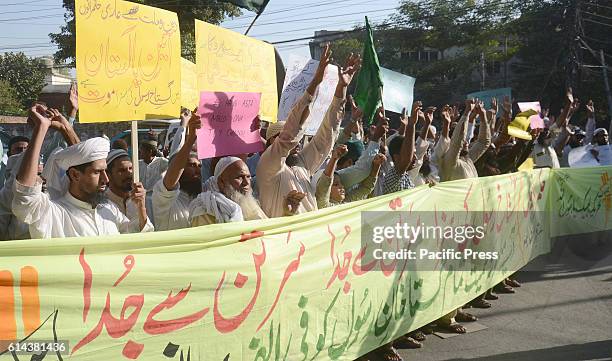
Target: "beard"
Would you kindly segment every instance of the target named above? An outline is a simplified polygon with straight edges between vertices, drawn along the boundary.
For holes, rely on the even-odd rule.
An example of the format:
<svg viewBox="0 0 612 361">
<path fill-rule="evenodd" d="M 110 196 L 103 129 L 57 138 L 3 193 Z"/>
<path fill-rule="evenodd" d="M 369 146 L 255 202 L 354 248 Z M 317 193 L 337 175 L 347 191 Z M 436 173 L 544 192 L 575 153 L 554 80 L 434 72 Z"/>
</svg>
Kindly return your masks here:
<svg viewBox="0 0 612 361">
<path fill-rule="evenodd" d="M 193 181 L 189 181 L 183 180 L 179 182 L 180 184 L 180 189 L 184 191 L 188 194 L 193 197 L 196 196 L 201 193 L 202 189 L 202 184 L 200 180 Z"/>
<path fill-rule="evenodd" d="M 104 191 L 95 191 L 95 192 L 87 194 L 87 203 L 88 203 L 94 208 L 98 207 L 97 206 L 105 201 L 105 196 Z"/>
<path fill-rule="evenodd" d="M 229 199 L 236 203 L 240 206 L 242 211 L 243 217 L 245 221 L 259 219 L 266 219 L 268 218 L 261 208 L 258 201 L 254 198 L 251 191 L 244 194 L 238 191 L 229 185 L 226 185 L 223 190 L 224 195 Z"/>
<path fill-rule="evenodd" d="M 292 167 L 296 165 L 297 165 L 299 159 L 297 154 L 291 154 L 289 155 L 288 155 L 285 162 L 287 166 Z"/>
</svg>

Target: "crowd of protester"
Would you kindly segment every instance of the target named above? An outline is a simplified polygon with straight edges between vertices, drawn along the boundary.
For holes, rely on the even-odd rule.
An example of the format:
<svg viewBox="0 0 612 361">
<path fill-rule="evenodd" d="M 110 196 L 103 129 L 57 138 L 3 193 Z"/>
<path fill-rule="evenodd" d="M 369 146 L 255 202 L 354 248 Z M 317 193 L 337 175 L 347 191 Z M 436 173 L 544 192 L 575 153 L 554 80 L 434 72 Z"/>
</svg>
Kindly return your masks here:
<svg viewBox="0 0 612 361">
<path fill-rule="evenodd" d="M 0 240 L 94 236 L 170 230 L 221 223 L 289 216 L 376 196 L 406 190 L 426 184 L 433 188 L 441 182 L 516 172 L 529 157 L 536 168 L 568 167 L 568 153 L 577 146 L 608 144 L 608 133 L 604 128 L 595 129 L 595 110 L 592 100 L 585 105 L 588 116 L 585 130 L 571 124 L 571 119 L 580 108 L 579 102 L 569 90 L 559 115 L 555 118 L 543 111 L 545 128 L 530 130 L 531 140 L 514 139 L 507 130 L 513 118 L 512 99 L 493 99 L 488 110 L 479 99 L 469 99 L 463 104 L 424 107 L 420 100 L 401 115 L 398 128 L 393 130 L 383 108 L 377 111 L 374 124 L 364 129 L 361 110 L 346 91 L 360 65 L 360 57 L 352 55 L 339 71 L 334 97 L 316 134 L 305 142 L 303 128 L 311 104 L 331 60 L 331 50 L 326 46 L 312 81 L 285 121 L 270 123 L 261 130 L 266 150 L 256 154 L 244 154 L 201 160 L 196 155 L 196 133 L 202 122 L 195 112 L 184 109 L 172 146 L 163 155 L 154 139 L 140 141 L 139 154 L 139 182 L 135 182 L 130 150 L 124 141 L 111 142 L 101 137 L 80 141 L 73 128 L 78 108 L 77 88 L 71 89 L 68 119 L 58 111 L 36 102 L 31 108 L 28 120 L 33 127 L 31 137 L 15 136 L 8 143 L 8 159 L 0 174 Z M 386 360 L 402 360 L 394 348 L 419 348 L 432 325 L 457 333 L 467 332 L 461 323 L 476 321 L 476 317 L 465 311 L 469 307 L 489 308 L 500 293 L 511 293 L 521 284 L 509 278 L 463 307 L 362 357 L 368 359 L 375 354 Z M 442 122 L 438 129 L 433 125 L 435 116 Z M 591 154 L 598 156 L 594 146 Z M 344 129 L 340 124 L 346 118 Z"/>
</svg>

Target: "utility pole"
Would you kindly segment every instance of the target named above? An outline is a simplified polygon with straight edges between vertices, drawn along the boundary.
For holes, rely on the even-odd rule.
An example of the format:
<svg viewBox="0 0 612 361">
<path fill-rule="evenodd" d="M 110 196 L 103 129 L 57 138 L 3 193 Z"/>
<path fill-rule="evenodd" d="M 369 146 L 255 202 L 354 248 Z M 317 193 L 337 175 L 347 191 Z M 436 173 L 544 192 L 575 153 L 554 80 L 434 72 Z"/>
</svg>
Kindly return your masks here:
<svg viewBox="0 0 612 361">
<path fill-rule="evenodd" d="M 504 87 L 507 87 L 508 85 L 508 69 L 507 65 L 508 59 L 508 37 L 506 33 L 505 37 L 504 54 Z"/>
<path fill-rule="evenodd" d="M 612 95 L 609 82 L 608 75 L 607 66 L 605 60 L 604 51 L 600 48 L 600 59 L 602 67 L 603 76 L 605 89 L 607 98 L 608 106 L 608 120 L 612 119 Z M 609 134 L 612 134 L 612 120 L 610 126 Z"/>
<path fill-rule="evenodd" d="M 480 91 L 485 90 L 485 59 L 484 52 L 481 52 L 481 87 Z"/>
</svg>

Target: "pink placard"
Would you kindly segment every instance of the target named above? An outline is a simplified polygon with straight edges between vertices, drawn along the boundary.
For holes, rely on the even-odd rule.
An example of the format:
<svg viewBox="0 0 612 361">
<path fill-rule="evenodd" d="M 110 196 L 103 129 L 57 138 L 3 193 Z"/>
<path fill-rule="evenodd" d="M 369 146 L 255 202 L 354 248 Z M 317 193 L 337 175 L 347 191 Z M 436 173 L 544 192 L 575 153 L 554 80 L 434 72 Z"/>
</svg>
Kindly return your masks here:
<svg viewBox="0 0 612 361">
<path fill-rule="evenodd" d="M 258 152 L 264 149 L 259 130 L 256 126 L 255 120 L 259 112 L 261 93 L 239 92 L 201 92 L 198 112 L 202 121 L 202 126 L 197 135 L 198 158 L 203 159 L 221 156 Z"/>
<path fill-rule="evenodd" d="M 544 128 L 545 126 L 543 118 L 538 114 L 530 117 L 530 125 L 531 129 L 533 129 Z"/>
<path fill-rule="evenodd" d="M 536 111 L 539 113 L 541 113 L 541 107 L 540 102 L 519 102 L 517 104 L 521 112 L 524 112 L 531 109 Z"/>
</svg>

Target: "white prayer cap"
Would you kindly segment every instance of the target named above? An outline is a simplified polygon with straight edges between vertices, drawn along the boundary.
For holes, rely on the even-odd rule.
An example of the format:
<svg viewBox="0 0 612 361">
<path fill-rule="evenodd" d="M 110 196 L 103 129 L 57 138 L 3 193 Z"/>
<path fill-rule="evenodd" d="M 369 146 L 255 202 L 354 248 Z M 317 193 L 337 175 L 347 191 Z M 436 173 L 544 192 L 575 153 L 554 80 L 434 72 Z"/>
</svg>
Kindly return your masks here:
<svg viewBox="0 0 612 361">
<path fill-rule="evenodd" d="M 118 158 L 123 157 L 129 157 L 129 154 L 123 149 L 114 149 L 109 152 L 107 157 L 106 160 L 107 166 L 111 164 L 112 162 Z"/>
<path fill-rule="evenodd" d="M 52 199 L 63 196 L 68 189 L 69 180 L 67 179 L 66 172 L 69 168 L 102 159 L 105 161 L 110 150 L 110 145 L 109 141 L 100 137 L 92 138 L 54 153 L 49 158 L 42 174 L 47 181 L 47 187 Z"/>
<path fill-rule="evenodd" d="M 95 160 L 106 159 L 110 150 L 110 145 L 109 141 L 101 137 L 95 137 L 74 145 L 64 149 L 57 153 L 56 160 L 62 169 L 67 170 L 72 167 L 95 161 Z"/>
<path fill-rule="evenodd" d="M 220 159 L 219 160 L 215 167 L 214 173 L 214 177 L 219 178 L 220 176 L 229 166 L 237 161 L 241 161 L 241 159 L 237 157 L 229 156 L 228 157 L 224 157 Z"/>
<path fill-rule="evenodd" d="M 437 133 L 437 130 L 435 126 L 434 125 L 430 125 L 429 128 L 429 132 L 435 137 Z"/>
<path fill-rule="evenodd" d="M 603 135 L 608 135 L 608 133 L 606 129 L 604 128 L 599 128 L 595 130 L 593 134 L 595 136 L 599 135 L 601 133 L 605 134 Z"/>
</svg>

